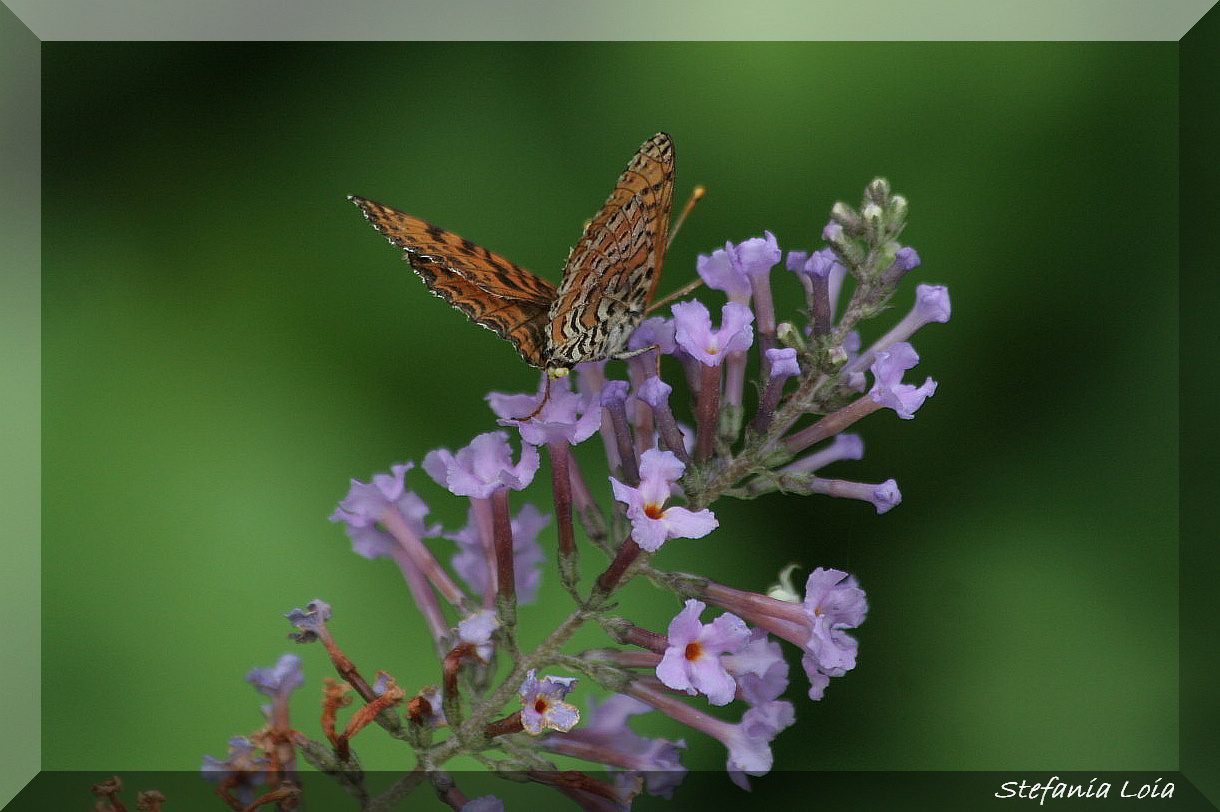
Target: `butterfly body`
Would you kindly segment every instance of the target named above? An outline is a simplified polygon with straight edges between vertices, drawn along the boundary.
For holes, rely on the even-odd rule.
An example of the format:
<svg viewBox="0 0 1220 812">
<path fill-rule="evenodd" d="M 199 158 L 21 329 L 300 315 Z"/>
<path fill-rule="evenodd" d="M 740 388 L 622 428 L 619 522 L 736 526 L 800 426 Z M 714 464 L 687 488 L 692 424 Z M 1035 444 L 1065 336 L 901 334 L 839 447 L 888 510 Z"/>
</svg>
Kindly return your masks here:
<svg viewBox="0 0 1220 812">
<path fill-rule="evenodd" d="M 621 356 L 654 294 L 666 248 L 674 180 L 674 153 L 670 136 L 660 132 L 641 146 L 570 254 L 558 287 L 516 264 L 453 233 L 392 208 L 361 197 L 350 196 L 373 226 L 404 252 L 405 257 L 430 290 L 475 321 L 511 342 L 527 363 L 546 371 L 551 378 L 563 376 L 576 364 Z"/>
</svg>

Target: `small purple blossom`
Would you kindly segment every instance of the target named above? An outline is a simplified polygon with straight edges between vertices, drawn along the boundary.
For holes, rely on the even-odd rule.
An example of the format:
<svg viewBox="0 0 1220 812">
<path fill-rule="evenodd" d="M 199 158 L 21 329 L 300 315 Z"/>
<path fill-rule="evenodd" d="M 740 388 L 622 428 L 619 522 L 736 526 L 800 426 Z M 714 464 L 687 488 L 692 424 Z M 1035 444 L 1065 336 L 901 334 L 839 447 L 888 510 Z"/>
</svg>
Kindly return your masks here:
<svg viewBox="0 0 1220 812">
<path fill-rule="evenodd" d="M 904 272 L 908 272 L 919 266 L 921 262 L 920 258 L 917 252 L 913 247 L 907 246 L 901 248 L 896 252 L 895 261 Z"/>
<path fill-rule="evenodd" d="M 378 523 L 387 510 L 395 507 L 403 517 L 408 528 L 419 538 L 433 537 L 440 532 L 440 524 L 426 525 L 424 520 L 430 509 L 417 494 L 405 488 L 405 474 L 414 467 L 414 463 L 392 464 L 390 474 L 379 473 L 374 475 L 371 482 L 366 484 L 353 479 L 348 494 L 340 501 L 339 506 L 328 518 L 333 522 L 343 522 L 354 552 L 371 560 L 383 557 L 391 557 L 398 544 L 391 535 L 378 527 Z"/>
<path fill-rule="evenodd" d="M 753 629 L 748 643 L 737 652 L 724 654 L 720 659 L 726 671 L 736 680 L 743 698 L 752 706 L 778 699 L 788 685 L 788 666 L 779 643 L 770 640 L 766 630 Z"/>
<path fill-rule="evenodd" d="M 454 454 L 447 449 L 439 449 L 429 452 L 422 463 L 425 471 L 440 485 L 456 495 L 487 499 L 497 488 L 506 487 L 519 491 L 531 482 L 540 464 L 539 452 L 531 445 L 523 445 L 519 463 L 512 465 L 512 452 L 508 442 L 508 434 L 502 431 L 495 431 L 477 435 L 471 443 Z"/>
<path fill-rule="evenodd" d="M 289 635 L 299 643 L 310 643 L 326 635 L 325 624 L 330 618 L 332 614 L 331 606 L 319 599 L 314 599 L 308 603 L 305 610 L 295 608 L 283 616 L 300 632 Z"/>
<path fill-rule="evenodd" d="M 776 700 L 753 706 L 744 713 L 741 721 L 725 743 L 729 751 L 726 767 L 730 777 L 740 788 L 749 790 L 749 783 L 746 775 L 760 776 L 769 772 L 773 764 L 773 756 L 770 745 L 778 733 L 795 722 L 795 710 L 791 702 Z"/>
<path fill-rule="evenodd" d="M 213 783 L 227 785 L 231 794 L 244 804 L 249 804 L 256 798 L 256 789 L 265 782 L 270 760 L 265 756 L 255 757 L 256 746 L 245 736 L 234 736 L 229 740 L 228 755 L 223 761 L 206 754 L 202 758 L 200 771 L 203 778 Z"/>
<path fill-rule="evenodd" d="M 921 284 L 916 287 L 916 302 L 914 311 L 924 323 L 934 322 L 943 323 L 949 321 L 951 314 L 951 308 L 950 299 L 947 286 Z"/>
<path fill-rule="evenodd" d="M 485 609 L 477 611 L 460 621 L 458 625 L 458 641 L 475 646 L 476 655 L 485 663 L 490 662 L 494 647 L 491 639 L 493 634 L 501 625 L 494 610 Z"/>
<path fill-rule="evenodd" d="M 727 705 L 735 696 L 737 685 L 721 661 L 721 654 L 734 654 L 740 651 L 749 643 L 751 635 L 744 621 L 732 614 L 723 614 L 707 625 L 699 621 L 706 604 L 694 599 L 687 599 L 683 609 L 673 618 L 668 629 L 668 646 L 656 671 L 657 677 L 669 688 L 686 691 L 690 695 L 702 692 L 713 705 Z"/>
<path fill-rule="evenodd" d="M 374 695 L 379 696 L 383 695 L 395 685 L 393 677 L 387 672 L 379 670 L 377 671 L 374 683 L 371 687 Z"/>
<path fill-rule="evenodd" d="M 535 669 L 530 669 L 518 692 L 523 705 L 522 716 L 522 725 L 529 734 L 539 735 L 545 727 L 567 733 L 580 721 L 579 709 L 563 700 L 575 682 L 577 678 L 547 676 L 540 680 L 535 677 Z"/>
<path fill-rule="evenodd" d="M 800 375 L 800 368 L 796 356 L 796 350 L 792 348 L 769 348 L 764 353 L 770 363 L 770 377 L 788 377 Z"/>
<path fill-rule="evenodd" d="M 884 513 L 901 503 L 901 494 L 896 481 L 891 478 L 882 483 L 872 486 L 863 487 L 872 487 L 868 501 L 873 503 L 878 514 Z"/>
<path fill-rule="evenodd" d="M 524 606 L 536 601 L 542 578 L 541 567 L 544 557 L 543 551 L 536 540 L 540 532 L 550 521 L 550 516 L 540 513 L 536 507 L 528 503 L 511 519 L 514 577 L 518 602 Z M 443 536 L 456 542 L 460 551 L 451 558 L 453 568 L 475 594 L 483 595 L 487 589 L 490 578 L 486 553 L 482 542 L 475 508 L 472 506 L 468 514 L 468 524 L 460 530 Z"/>
<path fill-rule="evenodd" d="M 286 697 L 290 692 L 304 683 L 304 676 L 301 669 L 302 660 L 299 656 L 291 654 L 282 654 L 275 666 L 268 668 L 253 668 L 247 673 L 246 681 L 253 685 L 259 693 L 275 698 Z"/>
<path fill-rule="evenodd" d="M 443 708 L 443 694 L 434 684 L 420 689 L 417 695 L 427 703 L 428 711 L 424 717 L 425 722 L 433 729 L 448 724 Z"/>
<path fill-rule="evenodd" d="M 875 378 L 875 383 L 869 395 L 874 401 L 882 406 L 894 409 L 900 418 L 911 419 L 927 397 L 936 391 L 936 382 L 929 377 L 920 387 L 901 383 L 903 373 L 917 364 L 919 359 L 918 355 L 908 342 L 900 342 L 891 346 L 888 350 L 877 353 L 876 359 L 870 368 Z"/>
<path fill-rule="evenodd" d="M 844 631 L 862 623 L 867 613 L 867 601 L 854 576 L 840 570 L 816 568 L 806 580 L 804 598 L 798 603 L 792 602 L 787 581 L 778 591 L 782 599 L 738 590 L 713 582 L 708 583 L 705 594 L 711 602 L 800 647 L 804 653 L 803 664 L 810 681 L 810 699 L 820 699 L 830 676 L 841 676 L 854 667 L 858 642 Z"/>
<path fill-rule="evenodd" d="M 797 251 L 790 251 L 786 260 L 786 268 L 795 273 L 819 279 L 832 280 L 836 274 L 841 277 L 846 274 L 846 269 L 838 259 L 831 248 L 825 248 L 812 253 Z"/>
<path fill-rule="evenodd" d="M 730 301 L 722 307 L 721 328 L 712 330 L 709 310 L 700 301 L 687 301 L 673 304 L 676 342 L 690 355 L 704 365 L 719 366 L 729 352 L 747 350 L 753 344 L 753 333 L 751 327 L 754 317 L 747 305 Z"/>
<path fill-rule="evenodd" d="M 636 396 L 654 409 L 668 407 L 668 399 L 673 390 L 671 386 L 663 381 L 659 376 L 650 376 L 637 387 Z"/>
<path fill-rule="evenodd" d="M 546 396 L 542 387 L 537 395 L 489 393 L 486 398 L 493 411 L 500 419 L 499 424 L 518 428 L 525 443 L 538 446 L 560 441 L 574 445 L 582 442 L 598 430 L 601 422 L 601 412 L 588 398 L 572 390 L 570 382 L 565 378 L 550 383 L 550 393 L 538 414 L 524 422 L 520 418 L 535 412 L 541 399 Z"/>
<path fill-rule="evenodd" d="M 654 553 L 668 538 L 701 538 L 717 527 L 718 523 L 709 509 L 694 512 L 682 507 L 665 507 L 673 485 L 681 476 L 686 467 L 672 452 L 648 449 L 639 457 L 640 486 L 634 489 L 610 477 L 615 499 L 627 505 L 627 516 L 632 525 L 634 541 L 644 550 Z"/>
<path fill-rule="evenodd" d="M 586 724 L 561 735 L 551 735 L 542 741 L 543 747 L 552 752 L 601 763 L 627 771 L 627 775 L 643 775 L 649 794 L 670 798 L 687 771 L 679 761 L 678 750 L 686 747 L 684 740 L 651 739 L 635 734 L 627 724 L 627 718 L 653 710 L 648 704 L 624 694 L 612 694 L 600 705 L 593 699 L 589 699 Z"/>
<path fill-rule="evenodd" d="M 633 333 L 628 342 L 627 347 L 629 351 L 640 350 L 652 346 L 657 346 L 660 353 L 664 355 L 672 354 L 676 346 L 675 333 L 675 326 L 673 320 L 658 316 L 654 316 L 643 320 Z"/>
<path fill-rule="evenodd" d="M 608 380 L 603 387 L 599 397 L 599 405 L 606 408 L 612 408 L 618 404 L 625 404 L 629 391 L 629 383 L 624 380 Z"/>
<path fill-rule="evenodd" d="M 865 619 L 868 607 L 865 593 L 859 588 L 855 577 L 839 570 L 818 568 L 811 573 L 806 583 L 803 605 L 806 615 L 811 620 L 809 637 L 804 646 L 805 652 L 802 663 L 811 681 L 810 699 L 820 699 L 826 683 L 825 677 L 842 675 L 855 666 L 858 646 L 858 642 L 842 630 L 859 626 Z"/>
<path fill-rule="evenodd" d="M 772 232 L 764 231 L 764 237 L 749 238 L 735 246 L 729 241 L 724 248 L 735 271 L 745 278 L 767 274 L 781 260 L 782 253 Z"/>
<path fill-rule="evenodd" d="M 709 288 L 723 291 L 732 302 L 747 303 L 750 299 L 752 291 L 749 280 L 737 271 L 729 254 L 725 249 L 716 249 L 710 256 L 699 254 L 696 259 L 696 271 Z"/>
</svg>

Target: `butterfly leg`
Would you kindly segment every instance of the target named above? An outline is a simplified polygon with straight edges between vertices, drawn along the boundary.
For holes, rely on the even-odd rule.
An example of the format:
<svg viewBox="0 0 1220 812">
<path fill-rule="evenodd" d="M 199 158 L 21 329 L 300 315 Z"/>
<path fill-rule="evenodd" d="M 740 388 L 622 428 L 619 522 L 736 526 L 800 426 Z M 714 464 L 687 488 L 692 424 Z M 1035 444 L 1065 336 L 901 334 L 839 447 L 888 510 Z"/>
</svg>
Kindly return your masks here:
<svg viewBox="0 0 1220 812">
<path fill-rule="evenodd" d="M 551 384 L 553 380 L 566 376 L 570 373 L 570 369 L 565 367 L 548 367 L 545 371 L 545 384 L 543 397 L 535 410 L 527 416 L 511 419 L 521 422 L 526 422 L 532 419 L 538 415 L 549 400 L 551 389 Z"/>
<path fill-rule="evenodd" d="M 660 377 L 660 347 L 656 344 L 652 344 L 636 350 L 624 352 L 611 356 L 612 360 L 627 360 L 644 355 L 655 350 L 656 352 L 653 356 L 655 367 L 655 376 Z"/>
</svg>

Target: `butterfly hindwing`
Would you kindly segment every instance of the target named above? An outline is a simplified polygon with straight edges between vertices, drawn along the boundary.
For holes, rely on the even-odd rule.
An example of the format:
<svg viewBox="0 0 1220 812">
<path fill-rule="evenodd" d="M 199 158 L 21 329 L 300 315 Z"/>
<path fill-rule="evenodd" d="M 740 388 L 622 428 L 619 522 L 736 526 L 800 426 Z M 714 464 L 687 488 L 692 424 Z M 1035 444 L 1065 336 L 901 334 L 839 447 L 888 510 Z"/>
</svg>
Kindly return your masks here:
<svg viewBox="0 0 1220 812">
<path fill-rule="evenodd" d="M 672 206 L 675 163 L 672 140 L 666 133 L 659 133 L 641 145 L 617 183 L 607 202 L 586 228 L 581 239 L 569 258 L 554 301 L 550 307 L 546 354 L 550 365 L 567 367 L 581 362 L 605 359 L 621 351 L 653 296 L 663 261 Z"/>
<path fill-rule="evenodd" d="M 545 332 L 550 304 L 554 301 L 555 289 L 549 282 L 486 249 L 423 220 L 371 200 L 350 196 L 373 226 L 404 252 L 409 263 L 433 293 L 444 299 L 471 319 L 513 343 L 526 362 L 540 368 L 545 366 Z"/>
</svg>

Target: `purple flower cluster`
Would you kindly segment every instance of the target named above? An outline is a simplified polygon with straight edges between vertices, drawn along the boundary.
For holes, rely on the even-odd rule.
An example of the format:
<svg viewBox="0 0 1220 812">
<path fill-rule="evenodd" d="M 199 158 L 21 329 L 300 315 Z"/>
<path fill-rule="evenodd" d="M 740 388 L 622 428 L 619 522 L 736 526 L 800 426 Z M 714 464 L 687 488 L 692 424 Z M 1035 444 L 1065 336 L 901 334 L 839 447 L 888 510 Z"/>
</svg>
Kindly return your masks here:
<svg viewBox="0 0 1220 812">
<path fill-rule="evenodd" d="M 626 809 L 640 791 L 670 798 L 687 771 L 678 758 L 686 739 L 646 738 L 627 726 L 630 718 L 654 711 L 724 744 L 728 776 L 741 787 L 773 768 L 773 741 L 796 720 L 782 641 L 799 649 L 811 699 L 821 699 L 830 682 L 857 666 L 858 641 L 849 633 L 865 620 L 869 604 L 854 575 L 826 566 L 811 570 L 799 595 L 789 584 L 764 594 L 658 568 L 670 539 L 691 539 L 710 551 L 720 523 L 709 506 L 722 495 L 751 498 L 775 491 L 863 499 L 883 514 L 902 500 L 895 480 L 871 483 L 821 477 L 826 466 L 863 457 L 863 440 L 846 429 L 883 407 L 909 420 L 936 391 L 936 381 L 903 382 L 920 358 L 910 342 L 918 328 L 950 318 L 949 294 L 942 286 L 918 285 L 914 308 L 870 346 L 862 343 L 857 323 L 881 313 L 903 277 L 921 263 L 913 248 L 898 244 L 907 202 L 875 180 L 858 210 L 837 203 L 821 250 L 784 252 L 771 232 L 698 256 L 697 271 L 705 286 L 725 296 L 718 310 L 691 298 L 641 322 L 625 346 L 626 379 L 609 378 L 607 361 L 578 365 L 569 377 L 543 378 L 537 393 L 486 396 L 500 426 L 517 431 L 521 448 L 504 429 L 482 433 L 461 448 L 429 451 L 421 469 L 448 493 L 470 500 L 464 527 L 448 530 L 427 521 L 429 506 L 405 481 L 413 463 L 395 464 L 366 483 L 354 480 L 330 520 L 344 524 L 355 553 L 396 563 L 430 630 L 441 663 L 435 683 L 406 693 L 384 672 L 372 686 L 364 681 L 327 626 L 332 608 L 321 600 L 287 614 L 299 642 L 321 641 L 345 681 L 367 704 L 341 735 L 334 726 L 342 692 L 330 686 L 324 716 L 334 754 L 323 745 L 302 748 L 302 754 L 331 775 L 346 771 L 348 739 L 374 719 L 419 750 L 439 795 L 455 809 L 502 810 L 494 795 L 469 800 L 439 767 L 452 755 L 473 754 L 493 766 L 554 787 L 587 809 Z M 574 597 L 575 610 L 529 652 L 520 643 L 517 610 L 560 586 Z M 632 617 L 637 608 L 614 593 L 640 574 L 683 601 L 666 626 Z M 269 769 L 248 739 L 234 738 L 227 761 L 205 758 L 204 772 L 241 790 Z M 286 656 L 272 669 L 254 669 L 248 679 L 281 706 L 301 680 L 299 659 Z M 778 320 L 772 290 L 772 271 L 783 263 L 805 294 L 804 324 Z M 615 645 L 563 654 L 562 647 L 589 619 L 600 623 Z M 554 510 L 549 515 L 523 499 L 546 454 Z M 612 769 L 612 782 L 547 766 L 546 753 L 575 758 Z M 554 668 L 580 673 L 581 692 L 598 684 L 610 694 L 601 702 L 585 694 L 585 717 L 568 699 L 579 679 L 545 673 Z M 592 473 L 585 456 L 571 451 L 597 434 L 606 453 L 605 469 Z M 607 562 L 595 582 L 583 584 L 579 557 L 600 550 Z M 690 426 L 674 410 L 676 384 L 690 389 Z M 406 728 L 395 729 L 390 705 L 404 701 Z M 736 702 L 741 712 L 730 722 L 717 715 Z M 549 559 L 559 585 L 543 574 Z M 503 714 L 515 696 L 521 708 Z"/>
</svg>

